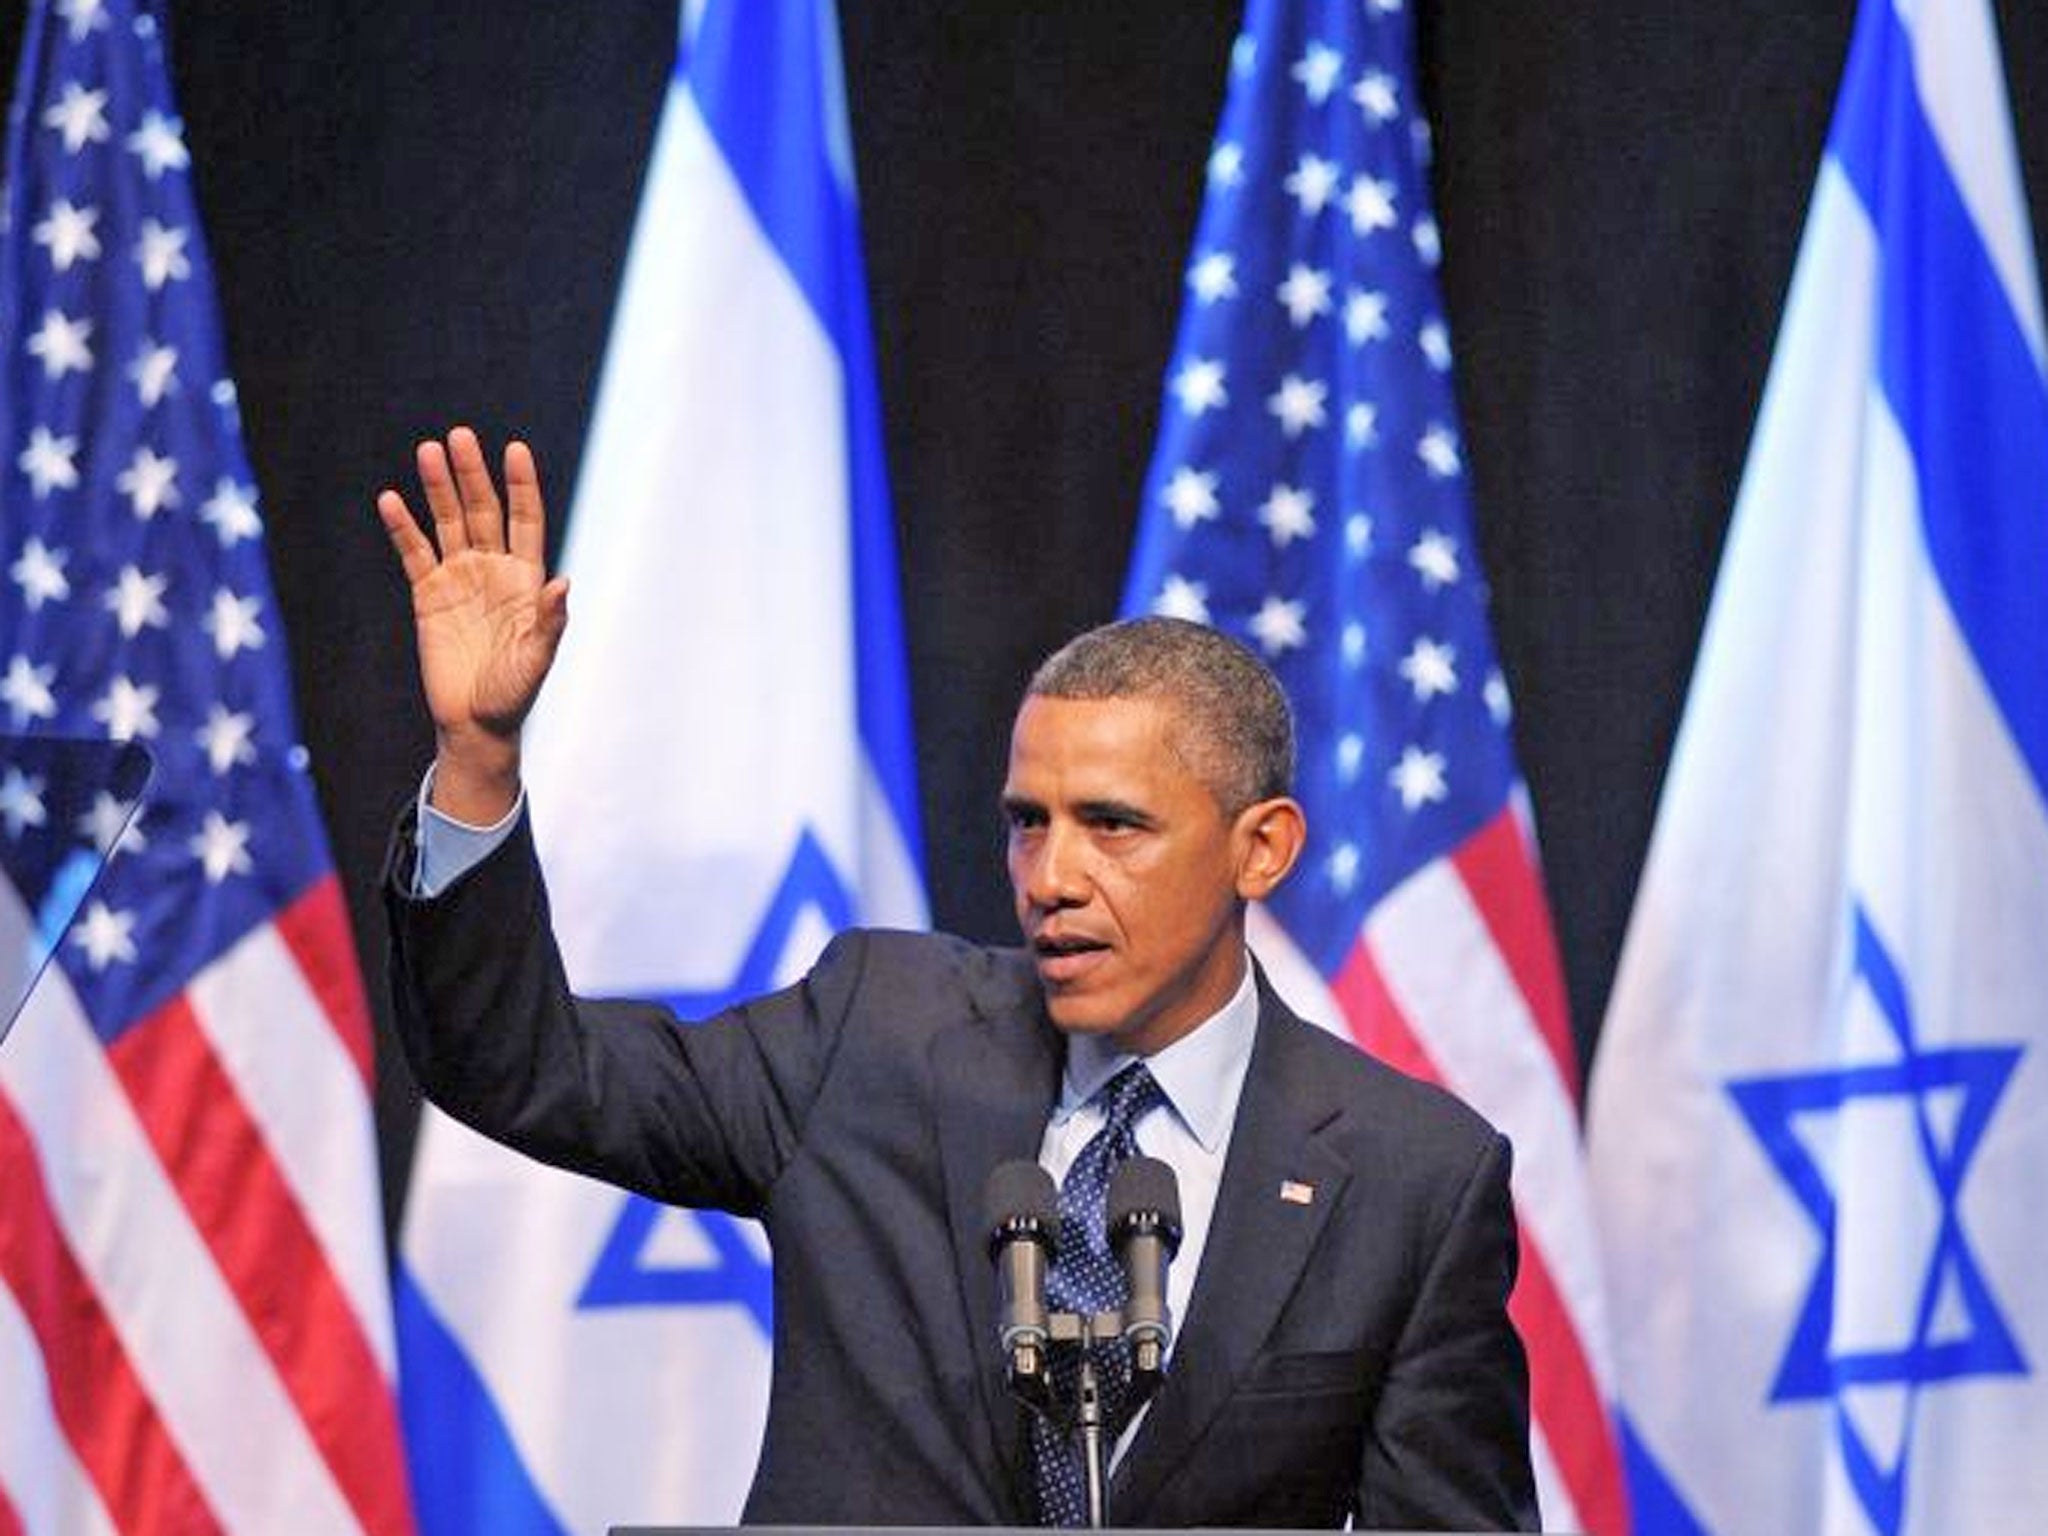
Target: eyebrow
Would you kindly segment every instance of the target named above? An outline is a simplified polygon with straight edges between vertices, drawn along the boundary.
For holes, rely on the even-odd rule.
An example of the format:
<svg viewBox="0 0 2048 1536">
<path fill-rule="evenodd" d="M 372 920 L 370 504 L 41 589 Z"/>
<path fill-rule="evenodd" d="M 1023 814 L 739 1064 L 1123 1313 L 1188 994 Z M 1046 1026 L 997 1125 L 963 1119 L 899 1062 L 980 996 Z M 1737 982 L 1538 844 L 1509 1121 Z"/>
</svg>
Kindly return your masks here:
<svg viewBox="0 0 2048 1536">
<path fill-rule="evenodd" d="M 1148 827 L 1157 826 L 1157 818 L 1151 813 L 1131 803 L 1113 799 L 1082 801 L 1077 808 L 1078 814 L 1085 820 L 1121 820 Z"/>
</svg>

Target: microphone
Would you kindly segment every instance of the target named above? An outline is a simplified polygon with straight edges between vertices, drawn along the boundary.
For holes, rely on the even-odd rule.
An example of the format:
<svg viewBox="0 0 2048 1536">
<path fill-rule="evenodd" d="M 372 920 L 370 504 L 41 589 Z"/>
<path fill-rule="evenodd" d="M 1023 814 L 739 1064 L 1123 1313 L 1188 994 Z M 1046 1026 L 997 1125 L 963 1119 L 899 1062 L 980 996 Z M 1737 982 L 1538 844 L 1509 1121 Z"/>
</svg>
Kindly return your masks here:
<svg viewBox="0 0 2048 1536">
<path fill-rule="evenodd" d="M 1134 1390 L 1141 1395 L 1157 1387 L 1173 1332 L 1167 1297 L 1167 1269 L 1181 1242 L 1182 1230 L 1177 1181 L 1171 1167 L 1158 1159 L 1138 1155 L 1124 1162 L 1112 1175 L 1106 1195 L 1106 1227 L 1110 1241 L 1128 1277 L 1130 1296 L 1124 1312 L 1124 1338 L 1131 1345 Z"/>
<path fill-rule="evenodd" d="M 1000 1346 L 1005 1356 L 1009 1389 L 1030 1403 L 1049 1404 L 1051 1388 L 1045 1361 L 1050 1332 L 1044 1294 L 1045 1274 L 1055 1249 L 1058 1224 L 1056 1187 L 1050 1175 L 1034 1161 L 1010 1160 L 993 1169 L 984 1190 L 989 1254 L 997 1270 Z"/>
</svg>

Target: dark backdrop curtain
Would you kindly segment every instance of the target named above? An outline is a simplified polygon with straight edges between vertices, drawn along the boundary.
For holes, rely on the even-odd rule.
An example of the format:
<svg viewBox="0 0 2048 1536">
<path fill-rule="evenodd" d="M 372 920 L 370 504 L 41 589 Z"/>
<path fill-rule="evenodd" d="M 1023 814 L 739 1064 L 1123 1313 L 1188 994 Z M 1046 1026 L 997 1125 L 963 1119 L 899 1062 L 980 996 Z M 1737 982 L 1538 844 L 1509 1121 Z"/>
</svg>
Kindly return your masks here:
<svg viewBox="0 0 2048 1536">
<path fill-rule="evenodd" d="M 1424 88 L 1436 126 L 1444 272 L 1485 559 L 1583 1050 L 1593 1050 L 1849 31 L 1852 0 L 1557 0 L 1540 5 L 1419 0 Z M 673 52 L 674 0 L 298 0 L 289 6 L 173 0 L 172 50 L 292 655 L 301 720 L 378 1006 L 383 931 L 374 893 L 386 827 L 428 758 L 403 593 L 368 506 L 374 489 L 406 471 L 413 439 L 453 421 L 529 435 L 565 511 L 647 143 Z M 1228 0 L 841 1 L 902 562 L 932 895 L 940 924 L 992 940 L 1011 932 L 992 813 L 1011 705 L 1032 660 L 1072 632 L 1114 612 L 1238 6 Z M 1998 3 L 2036 230 L 2048 225 L 2048 6 Z M 388 1049 L 379 1086 L 394 1211 L 410 1142 L 411 1087 Z M 22 17 L 0 12 L 0 58 L 12 65 Z"/>
</svg>

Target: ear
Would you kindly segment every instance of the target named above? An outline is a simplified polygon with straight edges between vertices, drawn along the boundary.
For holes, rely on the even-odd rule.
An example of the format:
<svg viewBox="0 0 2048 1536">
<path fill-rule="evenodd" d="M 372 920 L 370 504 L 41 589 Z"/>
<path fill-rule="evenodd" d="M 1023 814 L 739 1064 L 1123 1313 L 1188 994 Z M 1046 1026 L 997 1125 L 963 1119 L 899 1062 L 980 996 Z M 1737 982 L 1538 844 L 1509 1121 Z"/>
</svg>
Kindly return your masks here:
<svg viewBox="0 0 2048 1536">
<path fill-rule="evenodd" d="M 1305 815 L 1297 802 L 1287 797 L 1276 797 L 1248 805 L 1235 820 L 1232 836 L 1237 848 L 1236 894 L 1245 901 L 1264 899 L 1283 882 L 1299 857 L 1306 839 Z"/>
</svg>

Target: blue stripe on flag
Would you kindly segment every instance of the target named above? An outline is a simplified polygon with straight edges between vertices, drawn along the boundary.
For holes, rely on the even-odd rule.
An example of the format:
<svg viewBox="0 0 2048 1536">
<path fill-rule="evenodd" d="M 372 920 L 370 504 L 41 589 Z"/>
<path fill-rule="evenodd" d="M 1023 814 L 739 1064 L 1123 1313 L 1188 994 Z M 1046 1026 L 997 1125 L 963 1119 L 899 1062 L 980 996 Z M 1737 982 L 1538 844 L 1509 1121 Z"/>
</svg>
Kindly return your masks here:
<svg viewBox="0 0 2048 1536">
<path fill-rule="evenodd" d="M 843 291 L 852 272 L 842 265 L 842 254 L 855 224 L 850 188 L 839 183 L 829 159 L 834 146 L 821 79 L 838 68 L 836 34 L 830 3 L 817 3 L 815 22 L 799 4 L 759 4 L 757 0 L 711 0 L 686 48 L 683 67 L 698 108 L 762 228 L 844 356 L 845 348 L 834 321 L 844 313 Z"/>
<path fill-rule="evenodd" d="M 881 417 L 834 8 L 830 0 L 814 0 L 810 15 L 800 5 L 711 2 L 679 59 L 679 67 L 750 208 L 839 354 L 845 403 L 856 628 L 857 706 L 861 737 L 914 865 L 922 866 L 908 683 L 898 659 L 904 654 L 893 525 L 882 445 Z"/>
<path fill-rule="evenodd" d="M 1676 1485 L 1638 1433 L 1628 1415 L 1617 1414 L 1617 1423 L 1628 1480 L 1633 1536 L 1707 1536 L 1707 1529 L 1685 1502 Z"/>
<path fill-rule="evenodd" d="M 1830 146 L 1875 224 L 1883 267 L 1879 365 L 1882 386 L 1908 440 L 1920 479 L 1920 500 L 1930 556 L 1962 630 L 2043 797 L 2048 799 L 2048 676 L 2040 668 L 2033 616 L 2048 588 L 2048 441 L 2038 427 L 2048 416 L 2048 390 L 2009 297 L 1928 124 L 1915 86 L 1911 40 L 1891 6 L 1865 6 L 1853 48 Z M 1924 311 L 1929 295 L 1940 295 L 1942 323 L 1930 324 Z"/>
<path fill-rule="evenodd" d="M 465 1351 L 440 1319 L 404 1264 L 394 1272 L 394 1318 L 404 1367 L 401 1398 L 419 1528 L 424 1536 L 464 1536 L 487 1530 L 495 1536 L 566 1536 L 565 1530 L 529 1476 L 496 1405 Z"/>
</svg>

